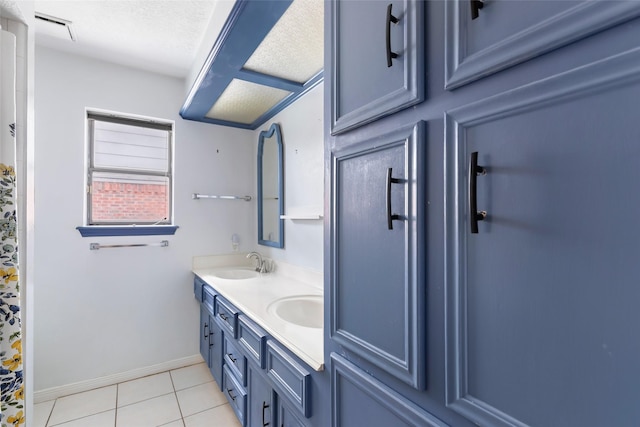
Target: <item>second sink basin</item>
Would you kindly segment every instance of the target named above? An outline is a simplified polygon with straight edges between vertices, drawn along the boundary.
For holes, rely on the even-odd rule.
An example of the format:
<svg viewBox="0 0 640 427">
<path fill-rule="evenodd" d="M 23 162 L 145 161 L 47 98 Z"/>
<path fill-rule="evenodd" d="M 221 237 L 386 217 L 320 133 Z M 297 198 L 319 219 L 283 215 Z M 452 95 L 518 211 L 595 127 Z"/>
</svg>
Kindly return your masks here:
<svg viewBox="0 0 640 427">
<path fill-rule="evenodd" d="M 318 295 L 299 295 L 301 296 L 286 297 L 275 301 L 268 306 L 267 311 L 287 322 L 301 326 L 311 328 L 323 328 L 323 297 Z"/>
<path fill-rule="evenodd" d="M 232 280 L 244 280 L 259 277 L 260 273 L 248 268 L 229 268 L 227 269 L 220 269 L 215 271 L 211 274 L 216 277 L 223 279 Z"/>
</svg>

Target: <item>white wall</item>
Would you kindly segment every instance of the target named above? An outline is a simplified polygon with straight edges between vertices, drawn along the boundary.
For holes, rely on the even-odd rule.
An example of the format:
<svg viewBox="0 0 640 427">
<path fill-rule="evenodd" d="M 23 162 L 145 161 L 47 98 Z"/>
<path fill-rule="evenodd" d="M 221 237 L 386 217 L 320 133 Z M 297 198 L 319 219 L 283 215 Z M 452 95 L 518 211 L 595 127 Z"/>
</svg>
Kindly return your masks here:
<svg viewBox="0 0 640 427">
<path fill-rule="evenodd" d="M 238 233 L 241 238 L 240 251 L 255 249 L 255 202 L 219 200 L 191 200 L 191 193 L 255 195 L 255 137 L 253 132 L 181 120 L 177 113 L 184 100 L 184 81 L 68 54 L 36 46 L 35 101 L 36 126 L 35 157 L 35 252 L 34 256 L 35 308 L 35 390 L 41 391 L 196 355 L 198 351 L 198 308 L 192 294 L 192 276 L 190 272 L 192 256 L 231 252 L 231 234 Z M 175 222 L 180 227 L 174 236 L 82 238 L 75 227 L 82 225 L 85 106 L 175 120 Z M 106 244 L 158 242 L 166 238 L 170 243 L 168 248 L 153 247 L 89 250 L 89 242 Z"/>
<path fill-rule="evenodd" d="M 254 153 L 257 157 L 257 145 L 260 132 L 269 128 L 273 122 L 279 123 L 281 127 L 284 149 L 285 214 L 290 214 L 301 208 L 315 206 L 314 212 L 321 214 L 324 199 L 323 120 L 323 93 L 324 83 L 320 84 L 254 132 Z M 258 250 L 277 261 L 281 261 L 319 271 L 323 271 L 323 220 L 284 220 L 285 228 L 284 249 L 278 249 L 260 245 Z"/>
</svg>

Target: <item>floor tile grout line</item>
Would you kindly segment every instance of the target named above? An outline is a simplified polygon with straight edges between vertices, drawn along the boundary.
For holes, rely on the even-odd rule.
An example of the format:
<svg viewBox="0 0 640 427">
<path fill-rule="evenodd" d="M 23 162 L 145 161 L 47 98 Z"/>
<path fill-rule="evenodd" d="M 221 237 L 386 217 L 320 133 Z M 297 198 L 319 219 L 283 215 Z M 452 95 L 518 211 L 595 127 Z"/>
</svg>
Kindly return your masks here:
<svg viewBox="0 0 640 427">
<path fill-rule="evenodd" d="M 66 424 L 67 423 L 73 422 L 91 417 L 96 415 L 105 413 L 116 409 L 108 409 L 106 410 L 100 411 L 95 413 L 72 419 L 66 420 L 62 422 L 56 424 L 52 424 L 52 425 L 48 424 L 49 420 L 47 422 L 46 427 L 55 427 Z"/>
<path fill-rule="evenodd" d="M 174 396 L 176 400 L 180 414 L 183 427 L 185 426 L 184 417 L 180 403 L 180 400 L 178 399 L 177 392 L 174 381 L 173 376 L 172 374 L 171 376 L 171 371 L 167 371 L 174 391 Z"/>
<path fill-rule="evenodd" d="M 177 392 L 174 381 L 173 376 L 171 373 L 172 371 L 170 370 L 166 372 L 168 372 L 169 376 L 174 392 Z"/>
<path fill-rule="evenodd" d="M 184 419 L 192 416 L 206 411 L 212 409 L 219 407 L 225 404 L 227 404 L 227 402 L 223 402 L 219 404 L 213 406 L 196 412 L 185 417 L 183 413 L 182 414 L 182 409 L 180 404 L 180 400 L 177 395 L 178 391 L 175 392 L 178 404 L 184 425 Z M 208 381 L 204 383 L 194 385 L 180 390 L 180 391 L 184 391 L 204 385 L 213 382 L 217 387 L 217 383 L 213 379 L 212 381 Z"/>
<path fill-rule="evenodd" d="M 62 421 L 55 424 L 50 424 L 53 413 L 59 400 L 64 399 L 68 397 L 80 395 L 98 390 L 112 387 L 116 387 L 116 405 L 117 407 L 117 386 L 119 383 L 99 387 L 91 388 L 91 389 L 79 392 L 73 393 L 53 399 L 54 403 L 50 411 L 45 424 L 45 427 L 53 427 L 61 425 L 70 422 L 106 412 L 112 410 L 116 410 L 116 407 L 103 410 L 94 413 L 83 415 L 79 417 Z"/>
<path fill-rule="evenodd" d="M 126 404 L 121 406 L 120 409 L 129 407 L 138 404 L 162 397 L 169 396 L 167 395 L 175 394 L 175 392 L 169 392 L 167 393 L 163 393 L 163 394 L 151 397 L 138 401 Z"/>
<path fill-rule="evenodd" d="M 174 397 L 176 401 L 180 414 L 181 419 L 184 419 L 184 415 L 181 406 L 179 398 L 178 400 L 177 392 L 174 391 Z"/>
<path fill-rule="evenodd" d="M 219 408 L 225 405 L 229 405 L 229 403 L 227 402 L 223 402 L 221 403 L 216 405 L 209 408 L 204 409 L 189 415 L 186 417 L 183 417 L 183 420 L 186 418 L 214 409 Z"/>
<path fill-rule="evenodd" d="M 54 402 L 49 413 L 47 417 L 47 419 L 45 423 L 45 427 L 48 427 L 51 417 L 52 414 L 54 409 L 57 402 L 57 398 L 53 400 L 55 401 Z"/>
<path fill-rule="evenodd" d="M 116 397 L 114 411 L 114 427 L 117 427 L 118 411 L 119 386 L 124 383 L 133 381 L 150 376 L 164 373 L 168 373 L 171 383 L 173 389 L 173 393 L 177 403 L 181 418 L 171 421 L 167 424 L 177 421 L 182 421 L 183 426 L 187 426 L 184 417 L 177 394 L 179 391 L 183 391 L 200 386 L 212 382 L 216 383 L 214 379 L 197 384 L 190 385 L 179 390 L 177 390 L 172 373 L 174 371 L 198 365 L 199 364 L 192 364 L 182 368 L 178 368 L 161 372 L 156 374 L 148 375 L 114 384 L 111 385 L 116 387 Z M 53 425 L 50 424 L 53 412 L 59 399 L 95 390 L 104 387 L 97 387 L 97 388 L 56 398 L 49 412 L 45 423 L 45 427 L 54 427 L 65 423 L 74 421 L 107 412 L 113 410 L 111 409 L 101 411 L 70 420 L 65 420 L 64 422 Z M 169 395 L 171 392 L 149 398 L 122 406 L 123 408 L 150 400 L 156 398 Z M 205 411 L 220 407 L 226 404 L 226 402 L 222 403 L 190 415 L 195 415 Z M 105 388 L 110 386 L 104 386 Z"/>
<path fill-rule="evenodd" d="M 176 421 L 181 420 L 183 420 L 182 414 L 177 396 L 175 392 L 168 392 L 170 393 L 166 393 L 156 396 L 145 399 L 125 405 L 121 406 L 120 408 L 116 408 L 116 426 L 114 427 L 117 427 L 117 410 L 125 408 L 139 404 L 144 402 L 148 402 L 150 400 L 156 399 L 161 397 L 165 397 L 173 394 L 176 401 L 177 402 L 180 413 L 180 418 L 175 420 L 170 421 L 164 424 L 169 424 Z M 163 425 L 159 426 L 160 427 Z"/>
<path fill-rule="evenodd" d="M 167 422 L 167 423 L 159 425 L 158 427 L 162 427 L 176 422 L 177 421 L 181 421 L 183 426 L 184 427 L 185 423 L 184 422 L 184 418 L 181 417 L 181 418 Z"/>
<path fill-rule="evenodd" d="M 118 411 L 118 401 L 120 385 L 122 383 L 117 383 L 116 386 L 116 396 L 115 407 L 114 422 L 113 427 L 117 427 Z"/>
</svg>

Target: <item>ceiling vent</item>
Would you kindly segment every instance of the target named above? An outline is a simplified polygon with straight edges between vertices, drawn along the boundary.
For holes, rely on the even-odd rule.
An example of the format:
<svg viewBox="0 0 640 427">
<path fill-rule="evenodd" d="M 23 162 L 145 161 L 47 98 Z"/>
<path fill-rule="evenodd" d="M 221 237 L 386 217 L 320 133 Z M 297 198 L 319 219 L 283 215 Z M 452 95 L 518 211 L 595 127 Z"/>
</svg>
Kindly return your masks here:
<svg viewBox="0 0 640 427">
<path fill-rule="evenodd" d="M 38 12 L 35 13 L 36 23 L 36 27 L 39 33 L 55 37 L 73 41 L 76 42 L 76 36 L 72 26 L 72 22 Z"/>
</svg>

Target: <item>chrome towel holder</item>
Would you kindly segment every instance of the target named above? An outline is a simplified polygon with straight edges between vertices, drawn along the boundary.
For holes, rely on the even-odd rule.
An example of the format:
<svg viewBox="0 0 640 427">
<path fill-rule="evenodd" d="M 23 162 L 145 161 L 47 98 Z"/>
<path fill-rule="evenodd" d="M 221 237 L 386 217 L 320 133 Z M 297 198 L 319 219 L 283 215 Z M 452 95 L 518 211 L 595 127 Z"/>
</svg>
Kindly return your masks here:
<svg viewBox="0 0 640 427">
<path fill-rule="evenodd" d="M 252 196 L 237 196 L 225 195 L 221 196 L 217 195 L 205 195 L 197 193 L 193 193 L 192 195 L 192 199 L 221 199 L 242 200 L 247 201 L 247 202 L 252 200 Z"/>
<path fill-rule="evenodd" d="M 106 245 L 102 245 L 99 243 L 90 243 L 90 250 L 98 250 L 104 248 L 116 248 L 131 247 L 135 247 L 156 246 L 165 247 L 169 246 L 169 240 L 164 240 L 158 243 L 151 243 L 129 244 L 122 244 Z"/>
</svg>

